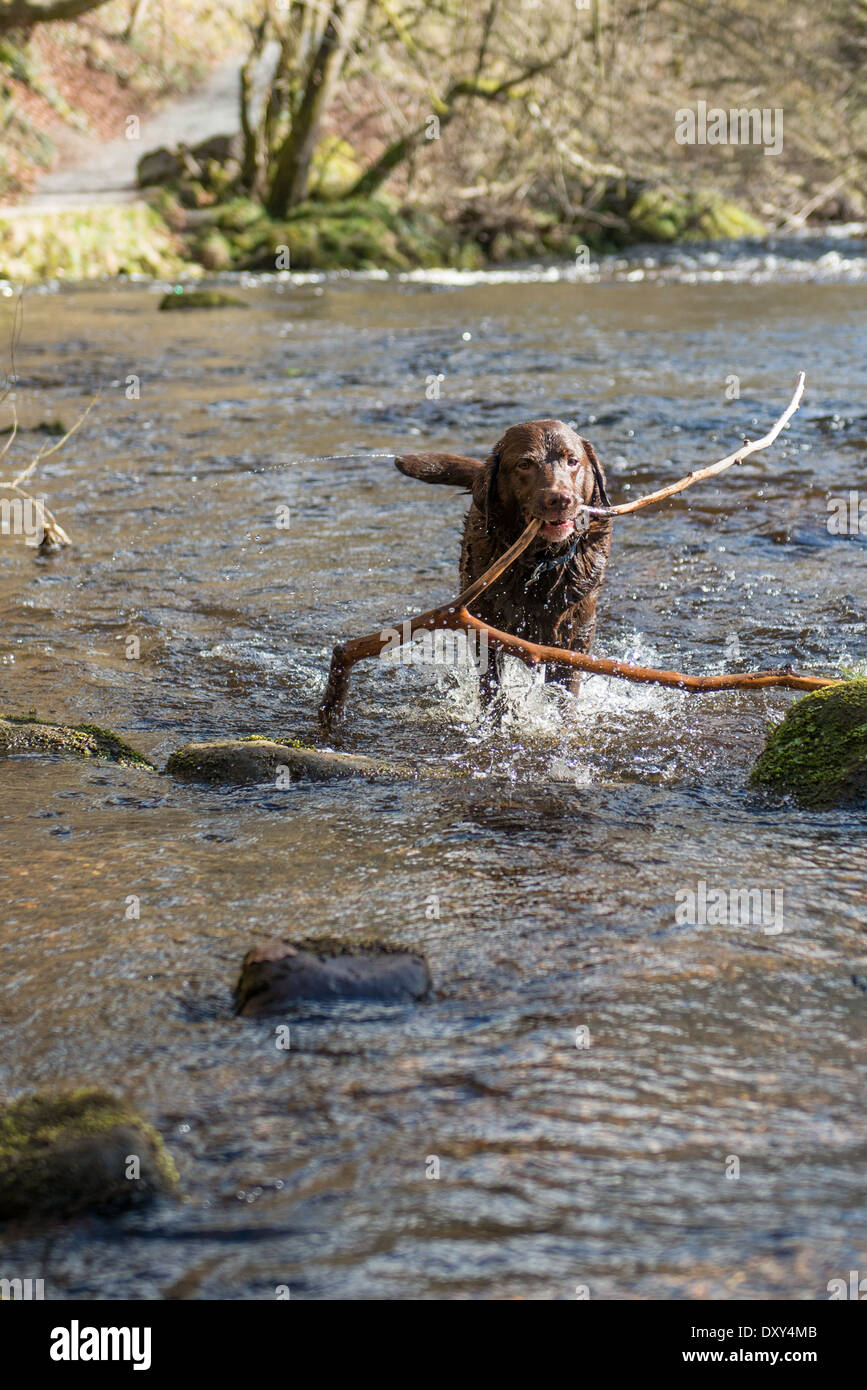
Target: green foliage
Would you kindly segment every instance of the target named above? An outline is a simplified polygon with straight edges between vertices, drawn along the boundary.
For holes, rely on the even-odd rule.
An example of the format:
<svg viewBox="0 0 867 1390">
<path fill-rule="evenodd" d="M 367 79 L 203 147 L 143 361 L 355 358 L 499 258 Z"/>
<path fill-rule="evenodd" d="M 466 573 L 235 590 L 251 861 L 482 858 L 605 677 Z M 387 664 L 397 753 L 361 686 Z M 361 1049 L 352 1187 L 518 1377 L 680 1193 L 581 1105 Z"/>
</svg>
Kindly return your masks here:
<svg viewBox="0 0 867 1390">
<path fill-rule="evenodd" d="M 23 284 L 61 278 L 71 282 L 111 275 L 140 273 L 169 278 L 176 273 L 181 264 L 174 235 L 154 209 L 141 203 L 115 207 L 97 206 L 83 211 L 41 212 L 24 212 L 13 218 L 0 216 L 0 278 Z"/>
<path fill-rule="evenodd" d="M 363 168 L 357 153 L 349 142 L 332 135 L 319 142 L 314 152 L 309 191 L 311 198 L 317 200 L 330 200 L 344 197 L 360 177 Z"/>
<path fill-rule="evenodd" d="M 629 209 L 628 218 L 633 239 L 653 241 L 701 240 L 764 235 L 765 229 L 760 222 L 734 203 L 716 194 L 675 194 L 659 187 L 643 190 Z"/>
</svg>

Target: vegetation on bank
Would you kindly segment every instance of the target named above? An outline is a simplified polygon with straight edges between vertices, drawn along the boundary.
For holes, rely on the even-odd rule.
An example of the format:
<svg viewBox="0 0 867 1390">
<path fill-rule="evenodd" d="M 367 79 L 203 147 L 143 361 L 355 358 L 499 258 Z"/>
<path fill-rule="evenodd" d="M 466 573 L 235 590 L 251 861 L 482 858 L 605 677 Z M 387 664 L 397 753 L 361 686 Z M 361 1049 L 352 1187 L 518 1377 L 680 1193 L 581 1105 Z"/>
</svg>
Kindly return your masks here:
<svg viewBox="0 0 867 1390">
<path fill-rule="evenodd" d="M 377 197 L 305 202 L 283 219 L 272 218 L 261 204 L 243 196 L 209 202 L 200 182 L 195 189 L 183 184 L 163 186 L 145 203 L 71 211 L 0 216 L 0 279 L 18 285 L 58 280 L 69 282 L 118 275 L 143 275 L 166 279 L 228 271 L 329 271 L 380 269 L 394 272 L 435 266 L 471 270 L 513 262 L 563 260 L 611 251 L 630 243 L 763 235 L 763 225 L 737 205 L 715 194 L 678 195 L 659 190 L 612 189 L 612 199 L 624 208 L 624 230 L 612 237 L 579 222 L 561 223 L 550 213 L 524 208 L 493 227 L 484 218 L 473 228 L 452 223 L 432 211 L 404 206 L 384 193 Z M 202 291 L 199 298 L 166 296 L 162 308 L 216 307 L 215 293 Z M 193 196 L 201 197 L 201 207 L 185 207 Z"/>
</svg>

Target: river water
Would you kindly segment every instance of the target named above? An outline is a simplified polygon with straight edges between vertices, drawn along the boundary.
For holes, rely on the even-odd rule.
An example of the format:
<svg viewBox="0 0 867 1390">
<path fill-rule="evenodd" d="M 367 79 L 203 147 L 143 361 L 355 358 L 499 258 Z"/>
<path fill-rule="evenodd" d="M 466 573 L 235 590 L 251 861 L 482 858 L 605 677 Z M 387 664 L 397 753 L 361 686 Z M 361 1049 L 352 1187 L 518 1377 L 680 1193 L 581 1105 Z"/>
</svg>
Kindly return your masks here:
<svg viewBox="0 0 867 1390">
<path fill-rule="evenodd" d="M 804 812 L 745 785 L 765 731 L 795 698 L 785 691 L 697 696 L 590 678 L 576 699 L 515 669 L 500 720 L 483 720 L 469 674 L 443 663 L 356 667 L 346 716 L 330 746 L 392 758 L 412 775 L 373 783 L 205 789 L 106 764 L 22 757 L 2 764 L 2 1089 L 8 1096 L 58 1082 L 95 1083 L 127 1093 L 167 1138 L 187 1199 L 140 1214 L 6 1234 L 2 1273 L 45 1278 L 47 1298 L 271 1298 L 282 1284 L 297 1298 L 575 1298 L 825 1298 L 827 1281 L 864 1267 L 865 847 L 861 814 Z M 548 415 L 576 421 L 606 462 L 612 501 L 647 492 L 763 432 L 788 402 L 798 368 L 809 374 L 804 407 L 775 448 L 663 505 L 617 522 L 595 652 L 700 673 L 781 665 L 829 673 L 864 664 L 867 534 L 831 535 L 828 502 L 860 488 L 867 532 L 864 242 L 842 239 L 628 257 L 583 271 L 402 278 L 304 277 L 241 281 L 248 310 L 158 314 L 159 285 L 109 283 L 29 295 L 17 361 L 21 459 L 45 440 L 32 426 L 57 416 L 69 425 L 97 387 L 104 392 L 84 427 L 38 471 L 38 485 L 76 544 L 54 560 L 2 538 L 1 709 L 112 727 L 159 761 L 190 738 L 255 733 L 318 739 L 315 716 L 333 643 L 441 602 L 455 592 L 463 496 L 398 476 L 393 452 L 439 447 L 484 454 L 509 422 Z M 268 938 L 320 933 L 411 945 L 427 954 L 437 991 L 423 1006 L 306 1008 L 291 1018 L 291 1049 L 277 1049 L 273 1024 L 234 1019 L 230 995 L 244 951 Z M 767 913 L 707 924 L 682 908 L 703 891 L 764 890 Z"/>
</svg>

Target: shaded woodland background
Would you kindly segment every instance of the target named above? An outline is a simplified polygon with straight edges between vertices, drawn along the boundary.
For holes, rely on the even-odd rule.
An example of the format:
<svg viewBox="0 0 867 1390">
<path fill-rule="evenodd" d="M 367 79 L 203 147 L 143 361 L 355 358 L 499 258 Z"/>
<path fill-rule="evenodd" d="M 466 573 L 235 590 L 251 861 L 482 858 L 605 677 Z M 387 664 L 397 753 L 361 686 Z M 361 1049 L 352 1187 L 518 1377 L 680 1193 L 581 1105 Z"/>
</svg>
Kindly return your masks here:
<svg viewBox="0 0 867 1390">
<path fill-rule="evenodd" d="M 243 200 L 277 223 L 312 205 L 340 204 L 340 217 L 354 217 L 354 252 L 337 233 L 308 225 L 291 238 L 294 265 L 431 263 L 437 259 L 504 260 L 541 252 L 571 254 L 582 241 L 603 249 L 631 241 L 748 234 L 865 217 L 864 175 L 867 139 L 867 1 L 689 0 L 495 0 L 469 5 L 457 0 L 248 1 L 224 6 L 156 0 L 0 0 L 0 197 L 13 202 L 53 160 L 56 131 L 65 123 L 103 137 L 122 135 L 124 122 L 196 84 L 219 57 L 238 55 L 238 108 L 232 142 L 197 155 L 182 148 L 144 181 L 168 195 L 150 199 L 175 234 L 189 232 L 190 213 Z M 681 145 L 675 139 L 676 112 L 701 100 L 719 108 L 779 108 L 785 118 L 782 151 L 771 156 L 759 145 Z M 186 238 L 185 251 L 210 269 L 271 264 L 280 228 L 237 211 L 212 219 L 209 252 L 201 235 Z M 362 226 L 363 206 L 373 200 L 376 232 Z"/>
</svg>

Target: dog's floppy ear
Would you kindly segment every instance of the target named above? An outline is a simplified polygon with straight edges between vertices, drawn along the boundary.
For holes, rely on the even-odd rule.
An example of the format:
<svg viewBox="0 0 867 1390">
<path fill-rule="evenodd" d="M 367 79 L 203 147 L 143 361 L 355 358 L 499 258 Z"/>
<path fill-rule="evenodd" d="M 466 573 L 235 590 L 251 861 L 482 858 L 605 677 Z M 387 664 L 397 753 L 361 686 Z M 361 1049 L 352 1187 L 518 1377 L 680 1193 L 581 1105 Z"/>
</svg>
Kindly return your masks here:
<svg viewBox="0 0 867 1390">
<path fill-rule="evenodd" d="M 501 440 L 494 447 L 485 465 L 476 478 L 472 491 L 475 504 L 484 513 L 488 523 L 496 508 L 498 499 L 497 489 L 503 441 Z"/>
<path fill-rule="evenodd" d="M 604 472 L 594 448 L 585 438 L 581 437 L 581 442 L 592 469 L 594 477 L 594 484 L 593 493 L 589 505 L 594 506 L 607 507 L 611 505 L 607 493 Z"/>
<path fill-rule="evenodd" d="M 419 454 L 409 454 L 396 457 L 394 461 L 398 470 L 407 476 L 429 483 L 453 485 L 471 490 L 485 466 L 482 460 L 471 457 L 442 453 L 427 452 Z"/>
</svg>

